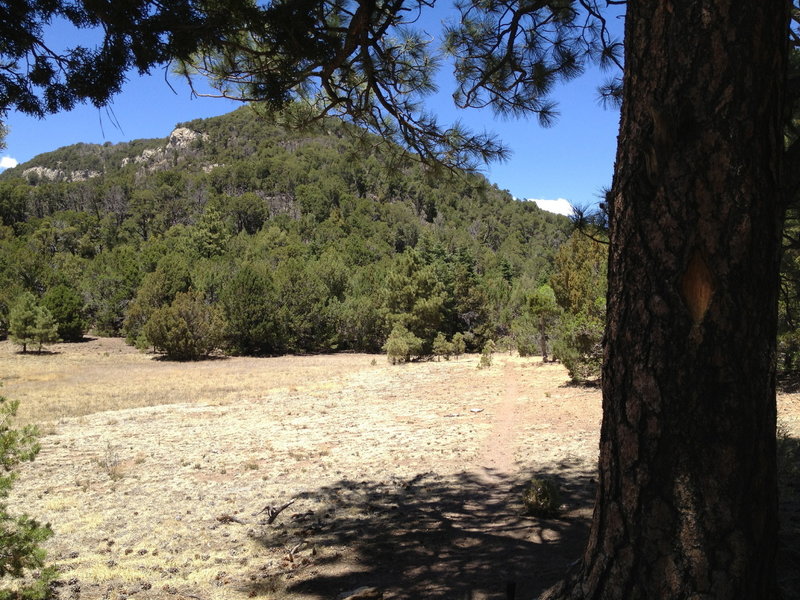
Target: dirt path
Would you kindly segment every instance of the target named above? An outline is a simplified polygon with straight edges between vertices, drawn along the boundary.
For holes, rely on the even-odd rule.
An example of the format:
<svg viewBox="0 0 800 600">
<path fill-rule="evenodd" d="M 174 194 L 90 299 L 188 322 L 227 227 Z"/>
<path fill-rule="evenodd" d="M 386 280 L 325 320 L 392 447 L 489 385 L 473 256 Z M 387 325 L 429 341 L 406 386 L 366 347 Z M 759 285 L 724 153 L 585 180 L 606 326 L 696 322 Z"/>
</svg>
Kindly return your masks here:
<svg viewBox="0 0 800 600">
<path fill-rule="evenodd" d="M 499 476 L 508 476 L 515 470 L 515 453 L 519 431 L 519 417 L 517 406 L 520 397 L 518 369 L 512 363 L 506 362 L 503 367 L 503 376 L 502 380 L 503 390 L 502 397 L 493 417 L 493 425 L 485 439 L 476 463 L 477 471 L 491 483 Z"/>
</svg>

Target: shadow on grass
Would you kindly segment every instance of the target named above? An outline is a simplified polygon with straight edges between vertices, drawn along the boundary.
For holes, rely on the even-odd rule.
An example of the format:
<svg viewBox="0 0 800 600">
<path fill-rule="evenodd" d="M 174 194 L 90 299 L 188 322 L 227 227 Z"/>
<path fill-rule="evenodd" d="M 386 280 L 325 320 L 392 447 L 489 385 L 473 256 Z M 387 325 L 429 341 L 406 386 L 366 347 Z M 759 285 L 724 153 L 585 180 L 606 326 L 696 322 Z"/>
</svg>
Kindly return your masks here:
<svg viewBox="0 0 800 600">
<path fill-rule="evenodd" d="M 242 591 L 252 596 L 279 589 L 298 599 L 333 599 L 343 592 L 364 586 L 375 587 L 392 599 L 494 600 L 535 598 L 560 579 L 580 556 L 588 535 L 595 483 L 593 474 L 565 461 L 552 472 L 540 471 L 534 475 L 557 480 L 566 506 L 558 518 L 539 519 L 523 514 L 522 495 L 528 480 L 491 472 L 444 475 L 422 473 L 409 480 L 359 481 L 343 480 L 300 495 L 314 510 L 282 513 L 275 523 L 250 533 L 253 540 L 284 559 L 256 567 Z M 781 527 L 778 560 L 778 577 L 784 600 L 800 600 L 800 440 L 785 435 L 779 438 L 780 515 Z"/>
<path fill-rule="evenodd" d="M 62 352 L 50 350 L 44 348 L 40 350 L 33 350 L 29 349 L 25 351 L 21 350 L 16 351 L 15 354 L 21 356 L 30 356 L 34 357 L 41 356 L 54 356 L 62 354 Z"/>
<path fill-rule="evenodd" d="M 81 344 L 95 341 L 99 338 L 85 335 L 79 339 L 67 340 L 61 343 L 72 344 Z"/>
<path fill-rule="evenodd" d="M 559 388 L 570 388 L 590 390 L 597 390 L 601 388 L 601 383 L 600 379 L 593 379 L 591 380 L 570 380 L 565 382 L 560 385 L 559 384 Z"/>
<path fill-rule="evenodd" d="M 780 521 L 780 528 L 778 552 L 778 578 L 784 600 L 800 600 L 800 440 L 790 436 L 779 428 L 777 441 Z"/>
<path fill-rule="evenodd" d="M 171 357 L 165 354 L 160 353 L 156 354 L 151 352 L 151 360 L 159 362 L 188 363 L 209 362 L 230 360 L 231 357 L 226 355 L 209 355 L 193 358 L 181 358 Z"/>
<path fill-rule="evenodd" d="M 462 473 L 446 477 L 426 472 L 409 480 L 369 481 L 341 481 L 302 495 L 319 507 L 312 511 L 282 516 L 279 523 L 254 536 L 259 543 L 272 550 L 307 548 L 304 565 L 286 576 L 286 592 L 298 598 L 335 598 L 340 592 L 364 586 L 375 586 L 391 598 L 424 599 L 507 599 L 509 587 L 515 588 L 515 598 L 532 598 L 557 581 L 581 553 L 587 536 L 594 490 L 593 473 L 565 470 L 568 476 L 538 471 L 537 476 L 550 476 L 560 484 L 565 510 L 559 518 L 538 519 L 524 515 L 521 499 L 527 480 L 510 478 L 499 473 Z M 260 594 L 269 575 L 264 571 L 251 577 L 250 594 Z"/>
</svg>

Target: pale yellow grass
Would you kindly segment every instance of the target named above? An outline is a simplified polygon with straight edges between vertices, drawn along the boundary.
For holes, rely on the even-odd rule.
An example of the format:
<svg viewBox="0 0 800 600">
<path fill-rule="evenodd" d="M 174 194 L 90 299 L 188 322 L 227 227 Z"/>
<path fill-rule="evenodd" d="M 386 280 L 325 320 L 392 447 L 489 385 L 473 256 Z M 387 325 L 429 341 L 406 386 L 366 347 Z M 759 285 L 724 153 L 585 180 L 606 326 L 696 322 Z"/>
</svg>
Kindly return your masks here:
<svg viewBox="0 0 800 600">
<path fill-rule="evenodd" d="M 270 392 L 278 390 L 321 390 L 334 388 L 336 377 L 371 369 L 374 356 L 345 354 L 330 356 L 219 359 L 207 361 L 179 363 L 158 360 L 154 355 L 140 352 L 116 338 L 98 338 L 83 343 L 50 345 L 44 354 L 20 354 L 19 347 L 7 341 L 0 342 L 0 380 L 3 384 L 0 394 L 21 401 L 18 422 L 43 424 L 61 419 L 129 408 L 185 403 L 218 405 L 259 398 Z"/>
<path fill-rule="evenodd" d="M 548 548 L 519 569 L 520 590 L 530 592 L 543 572 L 555 578 L 575 556 L 552 549 L 570 528 L 546 527 L 520 517 L 518 483 L 538 472 L 557 472 L 580 487 L 590 486 L 596 464 L 600 415 L 600 391 L 569 386 L 563 366 L 498 354 L 491 369 L 477 370 L 478 357 L 390 367 L 382 356 L 354 355 L 230 359 L 193 363 L 168 363 L 130 349 L 119 340 L 101 339 L 81 344 L 53 346 L 54 355 L 22 356 L 9 343 L 0 343 L 2 395 L 21 400 L 22 421 L 48 424 L 38 459 L 25 467 L 12 496 L 11 508 L 51 522 L 56 533 L 46 546 L 50 557 L 61 570 L 61 599 L 160 599 L 243 600 L 250 598 L 305 600 L 335 598 L 341 588 L 311 592 L 314 581 L 340 580 L 352 587 L 395 573 L 382 581 L 387 598 L 464 598 L 462 565 L 443 556 L 428 558 L 426 543 L 443 544 L 435 526 L 422 543 L 412 538 L 402 547 L 406 572 L 390 561 L 385 568 L 367 564 L 375 546 L 363 545 L 357 536 L 362 529 L 385 534 L 392 544 L 412 514 L 427 533 L 426 498 L 451 504 L 435 524 L 447 523 L 449 554 L 477 545 L 477 534 L 507 550 L 468 567 L 464 573 L 485 572 L 490 583 L 498 565 L 520 560 L 515 540 Z M 797 396 L 786 396 L 778 407 L 793 436 L 799 434 Z M 508 507 L 503 518 L 517 521 L 503 534 L 491 512 L 480 527 L 475 520 L 487 506 Z M 273 525 L 266 525 L 258 510 L 297 498 Z M 585 490 L 583 503 L 572 514 L 568 523 L 586 525 L 592 493 Z M 423 576 L 429 561 L 455 565 L 452 574 Z M 582 542 L 579 535 L 569 548 L 578 553 Z M 473 599 L 496 597 L 475 592 Z"/>
<path fill-rule="evenodd" d="M 20 399 L 23 422 L 52 422 L 37 461 L 25 468 L 14 495 L 15 506 L 53 524 L 55 535 L 47 547 L 66 581 L 76 581 L 82 597 L 169 596 L 178 591 L 209 599 L 246 598 L 257 588 L 260 597 L 306 597 L 288 594 L 285 558 L 296 545 L 296 534 L 264 526 L 254 514 L 266 505 L 301 496 L 288 515 L 327 510 L 329 500 L 317 491 L 348 481 L 366 481 L 381 485 L 429 472 L 456 473 L 473 464 L 492 425 L 492 408 L 499 406 L 504 369 L 478 371 L 476 357 L 391 367 L 382 356 L 348 355 L 266 358 L 235 358 L 194 363 L 168 363 L 124 346 L 120 340 L 100 339 L 82 344 L 52 346 L 57 353 L 39 356 L 18 354 L 8 343 L 0 344 L 6 397 Z M 314 550 L 314 561 L 336 562 L 340 569 L 359 572 L 346 546 L 327 544 Z M 361 506 L 338 506 L 340 518 L 368 519 Z M 219 522 L 217 518 L 228 513 L 246 524 Z M 308 547 L 302 559 L 292 565 L 311 564 Z M 341 496 L 359 501 L 359 493 Z M 554 381 L 564 380 L 559 370 Z"/>
</svg>

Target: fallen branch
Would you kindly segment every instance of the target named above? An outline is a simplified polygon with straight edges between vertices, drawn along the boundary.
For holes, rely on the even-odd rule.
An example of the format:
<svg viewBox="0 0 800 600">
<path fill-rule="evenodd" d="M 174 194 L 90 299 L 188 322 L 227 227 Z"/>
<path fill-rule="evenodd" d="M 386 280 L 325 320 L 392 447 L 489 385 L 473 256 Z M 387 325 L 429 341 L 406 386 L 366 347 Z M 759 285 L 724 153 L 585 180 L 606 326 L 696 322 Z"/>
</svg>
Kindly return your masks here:
<svg viewBox="0 0 800 600">
<path fill-rule="evenodd" d="M 297 500 L 294 498 L 281 506 L 267 505 L 260 511 L 256 515 L 263 513 L 265 513 L 267 517 L 266 524 L 272 524 L 281 512 L 293 504 Z"/>
</svg>

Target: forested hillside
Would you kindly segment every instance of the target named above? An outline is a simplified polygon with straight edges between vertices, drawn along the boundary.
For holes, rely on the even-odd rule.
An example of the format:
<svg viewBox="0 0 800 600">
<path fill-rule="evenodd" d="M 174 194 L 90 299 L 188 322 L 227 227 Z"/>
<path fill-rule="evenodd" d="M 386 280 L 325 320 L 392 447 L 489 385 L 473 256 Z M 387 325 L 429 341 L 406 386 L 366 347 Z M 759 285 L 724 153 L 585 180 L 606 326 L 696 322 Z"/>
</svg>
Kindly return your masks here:
<svg viewBox="0 0 800 600">
<path fill-rule="evenodd" d="M 340 350 L 380 351 L 393 329 L 410 333 L 422 340 L 421 354 L 429 354 L 438 333 L 449 339 L 461 332 L 469 349 L 479 349 L 487 339 L 532 337 L 543 321 L 535 315 L 536 293 L 553 278 L 556 253 L 569 237 L 569 221 L 511 197 L 477 175 L 432 172 L 424 166 L 383 159 L 378 147 L 355 143 L 339 122 L 327 122 L 314 133 L 287 132 L 243 108 L 222 117 L 179 124 L 169 138 L 102 145 L 77 144 L 45 154 L 0 175 L 0 331 L 8 333 L 11 308 L 26 291 L 61 321 L 72 319 L 102 335 L 123 335 L 134 344 L 164 348 L 163 337 L 178 339 L 206 332 L 209 347 L 247 355 Z M 78 338 L 82 328 L 59 328 L 62 339 Z"/>
</svg>

